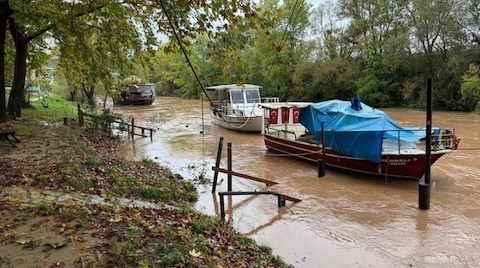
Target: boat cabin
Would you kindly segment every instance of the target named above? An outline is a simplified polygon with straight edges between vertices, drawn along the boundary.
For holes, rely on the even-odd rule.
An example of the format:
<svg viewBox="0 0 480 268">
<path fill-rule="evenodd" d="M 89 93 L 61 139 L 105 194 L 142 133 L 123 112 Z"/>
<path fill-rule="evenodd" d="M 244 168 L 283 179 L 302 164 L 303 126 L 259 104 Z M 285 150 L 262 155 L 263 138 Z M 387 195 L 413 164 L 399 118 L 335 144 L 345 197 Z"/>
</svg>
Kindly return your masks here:
<svg viewBox="0 0 480 268">
<path fill-rule="evenodd" d="M 224 99 L 222 100 L 213 101 L 211 105 L 211 110 L 226 115 L 242 117 L 247 116 L 262 116 L 262 109 L 258 107 L 258 104 L 265 102 L 278 102 L 278 97 L 274 98 L 261 98 L 260 92 L 261 86 L 249 84 L 238 85 L 234 84 L 230 84 L 228 85 L 222 85 L 207 87 L 206 90 L 217 94 L 217 99 Z"/>
</svg>

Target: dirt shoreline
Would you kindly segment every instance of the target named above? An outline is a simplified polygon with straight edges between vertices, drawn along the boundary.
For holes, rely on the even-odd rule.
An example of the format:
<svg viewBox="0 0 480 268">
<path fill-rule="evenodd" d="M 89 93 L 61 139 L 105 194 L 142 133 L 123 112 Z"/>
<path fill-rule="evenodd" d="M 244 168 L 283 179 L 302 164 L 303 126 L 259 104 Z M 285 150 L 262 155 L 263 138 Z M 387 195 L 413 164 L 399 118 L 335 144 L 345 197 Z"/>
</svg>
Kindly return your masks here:
<svg viewBox="0 0 480 268">
<path fill-rule="evenodd" d="M 258 245 L 252 240 L 238 233 L 229 225 L 221 225 L 218 220 L 195 211 L 192 205 L 198 197 L 193 184 L 148 160 L 134 162 L 120 159 L 116 152 L 117 141 L 93 130 L 58 124 L 22 121 L 7 122 L 17 130 L 17 137 L 22 141 L 15 148 L 3 140 L 0 144 L 0 267 L 227 267 L 291 267 L 272 254 L 270 248 Z M 126 205 L 125 200 L 137 200 L 151 205 Z"/>
</svg>

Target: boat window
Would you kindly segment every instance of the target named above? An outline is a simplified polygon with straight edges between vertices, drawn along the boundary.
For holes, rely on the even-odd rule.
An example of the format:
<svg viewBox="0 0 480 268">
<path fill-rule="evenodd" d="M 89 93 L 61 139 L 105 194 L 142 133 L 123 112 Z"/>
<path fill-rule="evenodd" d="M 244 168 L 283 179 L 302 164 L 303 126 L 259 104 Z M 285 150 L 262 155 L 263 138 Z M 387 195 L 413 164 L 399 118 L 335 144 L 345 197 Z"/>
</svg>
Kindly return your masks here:
<svg viewBox="0 0 480 268">
<path fill-rule="evenodd" d="M 244 103 L 244 99 L 243 92 L 238 90 L 239 91 L 230 91 L 231 99 L 232 104 Z"/>
<path fill-rule="evenodd" d="M 260 103 L 260 98 L 259 91 L 255 89 L 256 90 L 247 90 L 245 91 L 247 100 L 247 103 Z"/>
</svg>

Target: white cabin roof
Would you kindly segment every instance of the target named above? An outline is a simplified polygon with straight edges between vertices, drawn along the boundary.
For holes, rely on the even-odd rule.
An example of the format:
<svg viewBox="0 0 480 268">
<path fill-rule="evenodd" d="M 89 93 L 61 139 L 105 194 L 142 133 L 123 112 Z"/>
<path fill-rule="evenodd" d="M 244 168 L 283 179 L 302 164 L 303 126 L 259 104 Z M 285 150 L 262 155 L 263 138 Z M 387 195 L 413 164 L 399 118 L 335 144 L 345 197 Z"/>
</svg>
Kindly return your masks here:
<svg viewBox="0 0 480 268">
<path fill-rule="evenodd" d="M 271 103 L 261 103 L 258 105 L 262 108 L 269 109 L 276 109 L 285 107 L 288 108 L 302 108 L 314 103 L 310 102 L 273 102 Z"/>
<path fill-rule="evenodd" d="M 226 85 L 220 85 L 207 87 L 204 89 L 211 91 L 215 91 L 234 90 L 241 90 L 252 89 L 256 89 L 260 90 L 262 87 L 257 85 L 247 84 L 239 85 L 233 84 L 230 84 Z"/>
</svg>

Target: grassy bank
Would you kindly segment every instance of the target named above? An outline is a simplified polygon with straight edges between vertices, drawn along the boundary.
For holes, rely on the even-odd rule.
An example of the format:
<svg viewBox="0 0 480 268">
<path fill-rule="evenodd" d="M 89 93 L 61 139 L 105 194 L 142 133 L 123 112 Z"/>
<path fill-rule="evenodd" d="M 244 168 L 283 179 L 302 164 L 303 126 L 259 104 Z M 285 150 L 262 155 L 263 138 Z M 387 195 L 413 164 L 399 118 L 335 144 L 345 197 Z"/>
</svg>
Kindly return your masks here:
<svg viewBox="0 0 480 268">
<path fill-rule="evenodd" d="M 33 108 L 24 110 L 22 120 L 7 122 L 16 130 L 21 141 L 15 148 L 4 142 L 0 144 L 0 267 L 111 267 L 289 267 L 280 258 L 272 255 L 270 247 L 257 245 L 254 241 L 238 233 L 229 225 L 220 224 L 218 219 L 207 216 L 195 211 L 193 205 L 197 198 L 196 186 L 148 159 L 141 161 L 126 161 L 117 155 L 117 141 L 97 131 L 78 127 L 74 125 L 63 126 L 63 117 L 74 118 L 76 113 L 75 106 L 51 94 L 46 109 L 38 101 Z M 140 200 L 144 206 L 136 207 L 124 205 L 125 200 Z M 86 200 L 102 200 L 106 202 L 93 202 L 70 198 L 79 193 Z M 59 198 L 49 198 L 58 194 Z"/>
</svg>

